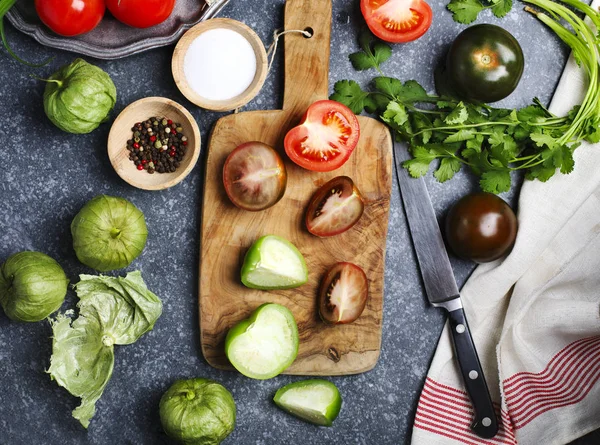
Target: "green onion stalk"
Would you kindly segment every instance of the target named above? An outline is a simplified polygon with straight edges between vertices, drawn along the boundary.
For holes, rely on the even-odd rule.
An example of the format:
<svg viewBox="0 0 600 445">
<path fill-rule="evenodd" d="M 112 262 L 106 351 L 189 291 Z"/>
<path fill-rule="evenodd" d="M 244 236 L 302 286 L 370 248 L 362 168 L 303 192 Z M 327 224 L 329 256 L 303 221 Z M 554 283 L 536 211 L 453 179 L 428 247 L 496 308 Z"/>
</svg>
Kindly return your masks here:
<svg viewBox="0 0 600 445">
<path fill-rule="evenodd" d="M 23 64 L 33 67 L 40 67 L 45 65 L 50 62 L 51 58 L 49 58 L 44 61 L 40 63 L 35 63 L 27 61 L 23 59 L 16 55 L 10 47 L 6 38 L 4 28 L 4 18 L 5 14 L 9 11 L 16 2 L 16 0 L 0 0 L 0 37 L 5 48 L 11 57 Z"/>
<path fill-rule="evenodd" d="M 589 87 L 581 104 L 573 117 L 557 118 L 555 123 L 558 127 L 567 124 L 564 134 L 557 140 L 559 144 L 571 144 L 580 142 L 591 134 L 595 136 L 591 142 L 597 142 L 600 120 L 600 89 L 599 80 L 600 42 L 594 30 L 586 23 L 585 18 L 589 19 L 596 29 L 600 29 L 600 13 L 579 0 L 561 0 L 564 4 L 569 5 L 572 9 L 551 0 L 522 0 L 546 12 L 541 12 L 528 6 L 524 10 L 535 15 L 540 21 L 546 25 L 565 43 L 572 49 L 574 57 L 580 67 L 584 68 L 589 81 Z M 580 18 L 575 11 L 583 12 L 584 18 Z M 561 19 L 572 29 L 570 30 L 561 23 Z"/>
</svg>

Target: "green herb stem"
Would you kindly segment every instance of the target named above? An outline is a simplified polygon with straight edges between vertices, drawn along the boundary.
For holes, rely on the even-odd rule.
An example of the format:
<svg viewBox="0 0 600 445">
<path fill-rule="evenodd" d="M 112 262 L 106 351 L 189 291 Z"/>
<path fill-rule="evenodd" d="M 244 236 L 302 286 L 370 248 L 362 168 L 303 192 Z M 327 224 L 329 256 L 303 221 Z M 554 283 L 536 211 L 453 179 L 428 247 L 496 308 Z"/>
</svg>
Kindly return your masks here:
<svg viewBox="0 0 600 445">
<path fill-rule="evenodd" d="M 17 0 L 0 0 L 0 38 L 5 48 L 9 55 L 19 62 L 26 65 L 34 68 L 43 66 L 49 63 L 53 58 L 51 57 L 40 63 L 35 63 L 27 61 L 17 56 L 11 48 L 8 42 L 5 34 L 4 25 L 4 17 L 7 12 L 13 7 Z"/>
</svg>

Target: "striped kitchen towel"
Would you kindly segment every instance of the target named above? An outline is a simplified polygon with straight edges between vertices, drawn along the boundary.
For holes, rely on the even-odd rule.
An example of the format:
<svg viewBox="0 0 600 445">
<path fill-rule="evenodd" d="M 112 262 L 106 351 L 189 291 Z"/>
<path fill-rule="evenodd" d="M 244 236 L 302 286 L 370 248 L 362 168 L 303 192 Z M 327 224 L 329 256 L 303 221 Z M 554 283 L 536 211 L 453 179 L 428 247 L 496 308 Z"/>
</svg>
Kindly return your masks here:
<svg viewBox="0 0 600 445">
<path fill-rule="evenodd" d="M 447 325 L 441 337 L 418 404 L 412 435 L 412 445 L 496 444 L 543 445 L 564 444 L 600 427 L 600 168 L 600 144 L 584 144 L 575 151 L 575 170 L 569 175 L 557 175 L 546 183 L 526 181 L 520 194 L 518 207 L 519 231 L 514 249 L 505 260 L 479 266 L 461 291 L 465 309 L 499 419 L 500 431 L 493 439 L 481 439 L 470 431 L 473 413 L 457 367 Z M 585 78 L 572 59 L 568 61 L 550 108 L 555 114 L 563 114 L 582 99 Z"/>
</svg>

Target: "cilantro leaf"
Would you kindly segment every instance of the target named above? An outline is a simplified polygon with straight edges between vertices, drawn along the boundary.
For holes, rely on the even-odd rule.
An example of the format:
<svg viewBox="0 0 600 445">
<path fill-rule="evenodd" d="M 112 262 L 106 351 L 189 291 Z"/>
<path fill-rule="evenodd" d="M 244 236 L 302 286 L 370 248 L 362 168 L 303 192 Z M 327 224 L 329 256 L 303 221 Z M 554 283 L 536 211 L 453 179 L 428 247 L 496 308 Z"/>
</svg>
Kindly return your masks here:
<svg viewBox="0 0 600 445">
<path fill-rule="evenodd" d="M 396 79 L 389 77 L 381 76 L 373 79 L 374 88 L 378 91 L 387 95 L 391 97 L 396 98 L 399 94 L 402 88 L 402 82 Z"/>
<path fill-rule="evenodd" d="M 449 143 L 466 141 L 475 137 L 475 131 L 471 130 L 462 129 L 444 139 L 444 143 Z"/>
<path fill-rule="evenodd" d="M 334 94 L 330 95 L 330 99 L 341 103 L 349 108 L 354 114 L 360 114 L 366 107 L 368 111 L 377 109 L 378 105 L 374 99 L 369 93 L 362 90 L 358 83 L 354 81 L 343 80 L 337 82 L 334 86 Z"/>
<path fill-rule="evenodd" d="M 556 171 L 556 167 L 546 167 L 542 163 L 531 168 L 527 173 L 526 178 L 530 180 L 536 179 L 542 182 L 548 181 L 551 177 L 555 175 Z"/>
<path fill-rule="evenodd" d="M 444 122 L 449 125 L 457 125 L 462 124 L 466 122 L 469 116 L 469 114 L 463 102 L 459 102 L 455 109 L 446 116 Z"/>
<path fill-rule="evenodd" d="M 563 160 L 562 165 L 560 169 L 561 173 L 566 174 L 571 173 L 574 168 L 573 147 L 561 146 Z"/>
<path fill-rule="evenodd" d="M 455 105 L 452 101 L 446 100 L 440 100 L 436 102 L 436 106 L 440 109 L 451 109 Z"/>
<path fill-rule="evenodd" d="M 517 111 L 518 120 L 522 122 L 533 122 L 535 123 L 540 122 L 544 119 L 548 117 L 546 111 L 541 107 L 537 105 L 531 105 Z"/>
<path fill-rule="evenodd" d="M 511 186 L 511 181 L 510 172 L 507 170 L 490 170 L 482 173 L 480 181 L 480 185 L 483 191 L 491 193 L 498 194 L 504 192 L 509 191 Z"/>
<path fill-rule="evenodd" d="M 422 143 L 426 144 L 430 141 L 433 134 L 433 130 L 426 130 L 432 126 L 431 122 L 425 114 L 412 113 L 411 117 L 411 121 L 413 128 L 417 131 L 421 132 L 420 138 Z"/>
<path fill-rule="evenodd" d="M 415 146 L 412 150 L 413 159 L 408 160 L 403 162 L 403 167 L 407 169 L 412 177 L 416 178 L 424 176 L 427 172 L 431 163 L 437 156 L 431 153 L 425 148 L 421 146 Z"/>
<path fill-rule="evenodd" d="M 392 54 L 392 50 L 390 46 L 382 41 L 376 40 L 372 33 L 366 30 L 360 33 L 359 42 L 362 50 L 360 51 L 349 55 L 349 58 L 355 70 L 360 71 L 374 68 L 380 71 L 380 65 L 389 59 Z"/>
<path fill-rule="evenodd" d="M 359 52 L 353 53 L 348 56 L 354 69 L 358 71 L 366 70 L 368 69 L 377 67 L 377 64 L 373 56 L 360 51 Z"/>
<path fill-rule="evenodd" d="M 412 103 L 426 101 L 430 99 L 430 97 L 425 90 L 417 81 L 413 80 L 407 80 L 403 85 L 399 93 L 398 98 L 404 102 L 408 102 Z"/>
<path fill-rule="evenodd" d="M 374 114 L 381 114 L 387 107 L 390 101 L 387 97 L 379 93 L 369 93 L 368 99 L 365 103 L 364 108 L 367 113 Z"/>
<path fill-rule="evenodd" d="M 484 113 L 484 109 L 483 111 L 480 106 L 475 105 L 466 103 L 465 105 L 467 109 L 468 113 L 468 122 L 476 124 L 480 123 L 484 123 L 492 119 Z"/>
<path fill-rule="evenodd" d="M 389 124 L 393 127 L 400 128 L 404 126 L 408 121 L 408 114 L 404 105 L 397 102 L 393 101 L 388 104 L 385 112 L 383 113 L 382 118 L 383 121 Z"/>
<path fill-rule="evenodd" d="M 477 17 L 480 12 L 485 9 L 484 5 L 478 0 L 451 0 L 451 2 L 447 5 L 447 9 L 453 13 L 453 19 L 457 22 L 464 24 L 469 24 L 476 20 Z"/>
<path fill-rule="evenodd" d="M 440 165 L 434 174 L 435 178 L 442 183 L 447 181 L 453 177 L 461 168 L 461 162 L 457 158 L 453 157 L 446 157 L 441 160 Z"/>
<path fill-rule="evenodd" d="M 586 135 L 586 140 L 592 143 L 596 143 L 600 142 L 600 122 L 593 120 L 595 121 L 588 122 L 588 124 L 586 129 L 587 137 Z"/>
<path fill-rule="evenodd" d="M 413 80 L 406 81 L 403 85 L 398 79 L 383 76 L 374 78 L 374 85 L 375 89 L 399 101 L 406 103 L 411 103 L 426 101 L 430 100 L 431 98 L 420 84 Z"/>
<path fill-rule="evenodd" d="M 466 141 L 466 145 L 467 149 L 473 150 L 478 153 L 481 153 L 482 149 L 482 145 L 484 140 L 484 138 L 482 135 L 478 135 L 474 138 Z"/>
<path fill-rule="evenodd" d="M 536 144 L 539 148 L 545 146 L 552 149 L 556 146 L 557 142 L 555 138 L 545 133 L 534 133 L 529 136 Z"/>
<path fill-rule="evenodd" d="M 493 6 L 492 7 L 492 11 L 495 16 L 499 18 L 501 18 L 505 17 L 512 8 L 513 4 L 513 0 L 497 0 L 499 1 L 495 1 Z"/>
</svg>

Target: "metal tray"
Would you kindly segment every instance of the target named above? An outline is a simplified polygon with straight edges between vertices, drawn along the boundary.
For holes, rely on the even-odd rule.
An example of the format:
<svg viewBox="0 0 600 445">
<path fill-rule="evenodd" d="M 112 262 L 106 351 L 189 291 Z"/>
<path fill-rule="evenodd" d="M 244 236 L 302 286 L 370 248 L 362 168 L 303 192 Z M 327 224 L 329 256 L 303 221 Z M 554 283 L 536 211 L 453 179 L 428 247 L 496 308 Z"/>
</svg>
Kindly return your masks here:
<svg viewBox="0 0 600 445">
<path fill-rule="evenodd" d="M 133 28 L 119 22 L 107 12 L 100 24 L 93 30 L 83 35 L 72 37 L 65 37 L 55 34 L 41 22 L 35 10 L 34 0 L 18 0 L 6 15 L 12 25 L 24 33 L 29 35 L 42 44 L 47 46 L 107 60 L 125 57 L 154 48 L 174 43 L 188 29 L 199 22 L 214 17 L 230 0 L 177 0 L 171 16 L 163 23 L 154 27 L 143 29 Z"/>
</svg>

